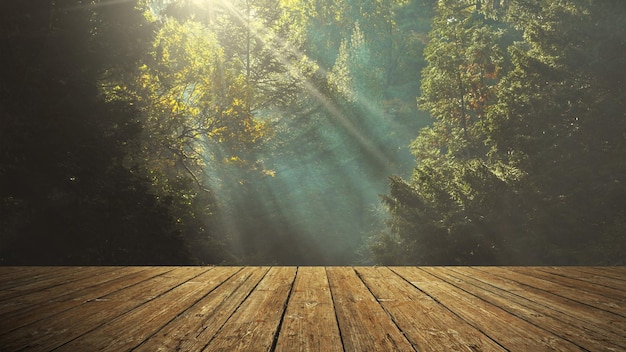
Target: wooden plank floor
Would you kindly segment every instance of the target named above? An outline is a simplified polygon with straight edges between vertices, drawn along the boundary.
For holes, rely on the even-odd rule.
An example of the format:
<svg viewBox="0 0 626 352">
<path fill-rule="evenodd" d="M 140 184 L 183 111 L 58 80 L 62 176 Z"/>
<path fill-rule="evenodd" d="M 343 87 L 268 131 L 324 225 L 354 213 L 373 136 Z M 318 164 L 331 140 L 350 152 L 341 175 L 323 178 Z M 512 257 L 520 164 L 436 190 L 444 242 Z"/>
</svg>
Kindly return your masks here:
<svg viewBox="0 0 626 352">
<path fill-rule="evenodd" d="M 626 351 L 626 267 L 0 267 L 0 351 L 276 351 Z"/>
</svg>

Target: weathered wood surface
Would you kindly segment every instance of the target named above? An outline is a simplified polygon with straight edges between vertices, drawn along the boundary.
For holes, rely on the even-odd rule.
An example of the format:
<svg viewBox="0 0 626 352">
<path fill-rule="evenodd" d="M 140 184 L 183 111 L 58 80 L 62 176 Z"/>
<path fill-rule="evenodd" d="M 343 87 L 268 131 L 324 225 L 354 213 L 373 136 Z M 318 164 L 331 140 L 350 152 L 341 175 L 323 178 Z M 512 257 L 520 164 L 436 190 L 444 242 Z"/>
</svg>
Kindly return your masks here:
<svg viewBox="0 0 626 352">
<path fill-rule="evenodd" d="M 0 267 L 0 351 L 126 351 L 130 350 L 147 351 L 626 351 L 626 267 Z"/>
</svg>

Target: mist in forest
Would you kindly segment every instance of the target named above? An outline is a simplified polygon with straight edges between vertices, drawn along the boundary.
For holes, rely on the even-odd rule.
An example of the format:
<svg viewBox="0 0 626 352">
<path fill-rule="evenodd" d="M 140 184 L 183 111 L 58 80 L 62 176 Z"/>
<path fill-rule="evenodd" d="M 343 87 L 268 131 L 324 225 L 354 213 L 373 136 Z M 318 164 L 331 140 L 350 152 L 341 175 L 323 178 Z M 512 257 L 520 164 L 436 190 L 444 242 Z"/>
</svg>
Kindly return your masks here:
<svg viewBox="0 0 626 352">
<path fill-rule="evenodd" d="M 259 257 L 250 258 L 251 262 L 289 264 L 340 264 L 367 263 L 368 258 L 364 255 L 367 239 L 374 231 L 383 229 L 386 215 L 380 204 L 380 195 L 386 191 L 389 173 L 409 175 L 410 170 L 402 166 L 410 164 L 411 156 L 407 148 L 400 145 L 387 145 L 384 136 L 374 135 L 364 136 L 362 130 L 358 136 L 352 136 L 330 117 L 325 115 L 326 121 L 320 119 L 316 125 L 298 129 L 300 133 L 288 137 L 290 147 L 285 150 L 271 151 L 261 157 L 266 167 L 271 167 L 271 174 L 244 186 L 240 185 L 242 175 L 224 174 L 214 177 L 220 181 L 215 189 L 223 189 L 226 195 L 222 204 L 230 213 L 220 219 L 228 232 L 233 234 L 230 246 L 244 253 L 256 253 Z M 382 117 L 371 116 L 381 125 L 379 129 L 402 136 L 403 131 L 390 128 Z M 397 140 L 407 142 L 411 139 L 406 136 Z M 365 141 L 369 145 L 361 145 L 358 139 Z M 243 191 L 236 194 L 233 190 Z"/>
<path fill-rule="evenodd" d="M 626 251 L 626 135 L 626 57 L 626 1 L 412 0 L 358 1 L 314 0 L 66 0 L 0 1 L 0 265 L 207 265 L 339 265 L 360 264 L 415 265 L 623 265 Z"/>
<path fill-rule="evenodd" d="M 239 60 L 246 83 L 259 89 L 258 95 L 245 102 L 245 107 L 262 126 L 270 126 L 262 141 L 237 155 L 219 143 L 207 148 L 203 157 L 228 160 L 232 163 L 211 162 L 204 165 L 203 180 L 214 193 L 218 209 L 217 224 L 236 260 L 249 264 L 338 264 L 371 263 L 367 248 L 369 237 L 385 228 L 386 215 L 380 204 L 380 195 L 386 192 L 389 174 L 409 176 L 414 159 L 408 147 L 416 132 L 429 121 L 426 115 L 418 112 L 414 99 L 420 88 L 414 79 L 401 73 L 399 68 L 417 78 L 424 63 L 410 56 L 414 51 L 400 52 L 400 41 L 404 35 L 394 22 L 402 5 L 397 3 L 371 5 L 371 13 L 362 13 L 355 4 L 334 5 L 326 15 L 322 15 L 320 4 L 293 3 L 283 9 L 300 13 L 300 22 L 290 19 L 290 26 L 300 26 L 301 33 L 274 28 L 272 22 L 285 13 L 272 12 L 270 2 L 260 1 L 222 6 L 213 3 L 212 21 L 217 22 L 220 15 L 230 18 L 228 23 L 241 31 L 239 36 L 229 31 L 220 42 L 220 29 L 216 29 L 217 40 Z M 200 13 L 205 9 L 201 3 L 191 9 L 184 4 L 171 4 L 162 12 L 182 16 L 189 13 Z M 407 31 L 426 30 L 428 19 L 426 13 L 421 17 L 404 20 Z M 362 16 L 379 16 L 369 26 L 360 25 Z M 231 47 L 234 37 L 240 39 L 239 47 Z M 427 7 L 421 3 L 412 3 L 412 8 Z M 385 26 L 390 32 L 383 32 L 375 26 Z M 381 48 L 390 49 L 387 53 L 375 52 Z M 366 35 L 378 41 L 372 42 L 365 39 Z M 324 26 L 316 25 L 319 20 L 325 21 Z M 348 15 L 356 17 L 346 22 Z"/>
</svg>

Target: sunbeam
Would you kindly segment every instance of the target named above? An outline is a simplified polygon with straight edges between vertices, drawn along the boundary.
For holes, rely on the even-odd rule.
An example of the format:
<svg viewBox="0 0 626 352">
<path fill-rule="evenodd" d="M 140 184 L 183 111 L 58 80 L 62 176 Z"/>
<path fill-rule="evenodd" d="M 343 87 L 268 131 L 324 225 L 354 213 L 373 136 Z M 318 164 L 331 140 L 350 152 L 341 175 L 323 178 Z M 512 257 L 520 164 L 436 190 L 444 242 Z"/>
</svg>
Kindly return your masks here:
<svg viewBox="0 0 626 352">
<path fill-rule="evenodd" d="M 353 122 L 347 119 L 337 106 L 326 97 L 304 74 L 302 71 L 287 58 L 291 57 L 295 57 L 297 61 L 304 59 L 315 62 L 309 56 L 297 49 L 294 45 L 284 38 L 272 32 L 264 26 L 248 21 L 247 16 L 238 9 L 233 6 L 231 2 L 222 0 L 214 0 L 222 5 L 232 13 L 241 25 L 247 26 L 255 38 L 261 41 L 264 45 L 268 46 L 272 43 L 267 38 L 278 41 L 281 47 L 273 51 L 274 57 L 283 65 L 288 68 L 289 72 L 294 75 L 296 79 L 304 79 L 303 83 L 304 87 L 308 92 L 334 119 L 339 125 L 347 131 L 350 135 L 366 152 L 370 154 L 382 165 L 387 166 L 389 163 L 388 157 L 379 149 L 374 146 L 367 136 L 361 134 Z M 375 116 L 379 116 L 383 114 L 382 109 L 375 107 L 365 99 L 361 98 L 357 103 Z M 316 64 L 317 73 L 327 77 L 328 72 Z M 205 0 L 195 0 L 204 3 Z M 384 122 L 380 118 L 377 122 Z"/>
<path fill-rule="evenodd" d="M 266 191 L 256 190 L 256 197 L 264 197 L 260 201 L 268 213 L 280 213 L 278 221 L 287 227 L 292 240 L 281 238 L 295 246 L 298 241 L 307 243 L 325 251 L 327 258 L 346 258 L 344 262 L 333 259 L 328 260 L 345 264 L 355 258 L 348 253 L 353 253 L 365 234 L 353 229 L 366 227 L 362 222 L 374 221 L 365 214 L 376 207 L 378 200 L 377 193 L 382 191 L 386 181 L 386 176 L 381 179 L 372 179 L 366 176 L 367 171 L 355 161 L 359 154 L 367 155 L 375 172 L 384 176 L 394 172 L 393 162 L 394 157 L 380 148 L 381 142 L 375 140 L 378 136 L 377 128 L 383 131 L 390 128 L 383 117 L 385 112 L 358 92 L 352 92 L 359 97 L 356 104 L 363 113 L 363 118 L 374 118 L 369 127 L 375 129 L 367 134 L 354 120 L 348 118 L 338 105 L 326 96 L 295 63 L 302 62 L 312 62 L 318 75 L 325 77 L 329 74 L 287 39 L 279 35 L 251 18 L 254 14 L 245 13 L 228 1 L 212 1 L 211 5 L 224 7 L 239 24 L 247 29 L 254 40 L 261 42 L 264 47 L 272 47 L 273 58 L 283 65 L 293 78 L 299 81 L 309 97 L 322 107 L 323 115 L 330 117 L 335 126 L 307 126 L 311 129 L 319 129 L 317 143 L 328 146 L 324 154 L 313 155 L 313 160 L 302 155 L 293 160 L 274 160 L 275 178 L 268 178 L 260 187 Z M 223 223 L 231 234 L 232 246 L 239 248 L 243 247 L 245 229 L 241 228 L 241 212 L 223 212 Z M 218 179 L 234 188 L 239 187 L 237 177 L 232 178 L 232 171 L 220 173 Z M 313 185 L 313 179 L 344 179 L 345 182 Z M 251 202 L 249 198 L 234 200 L 232 194 L 227 197 L 231 203 L 225 207 L 237 208 L 236 202 Z M 357 150 L 347 149 L 342 135 L 347 135 L 352 142 L 356 144 Z M 352 213 L 349 218 L 338 216 L 338 209 Z M 282 259 L 297 264 L 298 258 Z M 337 194 L 344 194 L 345 199 L 337 199 Z M 204 0 L 195 3 L 207 4 Z M 326 133 L 319 133 L 323 129 L 327 129 Z M 349 221 L 361 222 L 356 224 Z"/>
<path fill-rule="evenodd" d="M 624 1 L 387 0 L 355 1 L 315 0 L 7 0 L 0 4 L 0 265 L 274 265 L 345 265 L 362 264 L 415 265 L 623 265 L 626 249 L 625 122 Z"/>
</svg>

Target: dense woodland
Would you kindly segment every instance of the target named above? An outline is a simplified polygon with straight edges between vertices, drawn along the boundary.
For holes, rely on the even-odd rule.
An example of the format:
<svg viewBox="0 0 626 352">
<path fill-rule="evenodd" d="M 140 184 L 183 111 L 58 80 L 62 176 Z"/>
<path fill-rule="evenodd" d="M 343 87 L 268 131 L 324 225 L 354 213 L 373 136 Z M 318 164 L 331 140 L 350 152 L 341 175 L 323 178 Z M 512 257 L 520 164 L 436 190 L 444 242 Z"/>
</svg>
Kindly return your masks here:
<svg viewBox="0 0 626 352">
<path fill-rule="evenodd" d="M 423 265 L 626 264 L 626 5 L 623 0 L 32 0 L 0 1 L 0 265 L 29 264 L 414 264 Z"/>
</svg>

